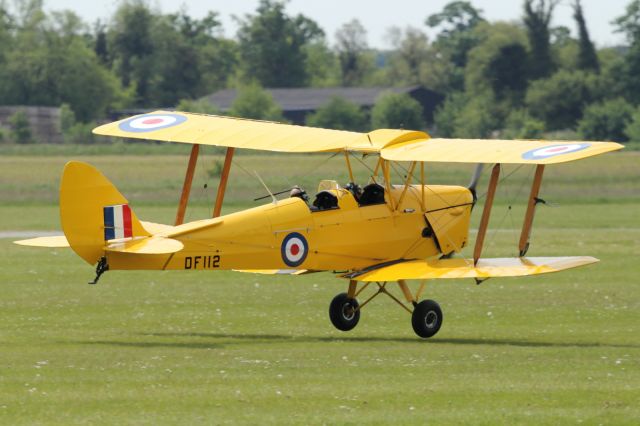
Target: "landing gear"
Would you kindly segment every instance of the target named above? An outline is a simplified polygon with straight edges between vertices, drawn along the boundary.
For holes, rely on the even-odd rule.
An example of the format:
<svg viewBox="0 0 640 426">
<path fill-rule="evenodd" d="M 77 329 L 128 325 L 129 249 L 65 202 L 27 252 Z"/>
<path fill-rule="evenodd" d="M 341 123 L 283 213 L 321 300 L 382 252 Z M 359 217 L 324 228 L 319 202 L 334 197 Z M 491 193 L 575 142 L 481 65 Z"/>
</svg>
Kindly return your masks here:
<svg viewBox="0 0 640 426">
<path fill-rule="evenodd" d="M 348 293 L 342 293 L 337 295 L 330 304 L 329 313 L 331 321 L 336 328 L 343 331 L 349 331 L 357 325 L 360 317 L 360 311 L 372 300 L 383 292 L 411 315 L 413 330 L 420 338 L 429 338 L 437 334 L 443 323 L 443 313 L 437 302 L 430 300 L 418 301 L 425 287 L 425 282 L 421 283 L 415 295 L 411 291 L 407 283 L 403 280 L 397 281 L 406 301 L 405 303 L 389 291 L 387 287 L 388 282 L 375 282 L 378 288 L 376 292 L 368 298 L 360 305 L 355 298 L 366 289 L 372 282 L 366 282 L 358 288 L 359 281 L 352 279 L 349 284 Z"/>
<path fill-rule="evenodd" d="M 412 324 L 414 331 L 419 337 L 426 338 L 434 336 L 439 330 L 442 324 L 443 318 L 442 311 L 438 303 L 432 300 L 424 300 L 415 305 L 412 315 Z"/>
<path fill-rule="evenodd" d="M 347 293 L 340 293 L 332 301 L 329 308 L 329 314 L 332 324 L 338 329 L 342 331 L 348 331 L 353 329 L 358 323 L 360 316 L 359 304 L 355 298 L 350 298 Z"/>
</svg>

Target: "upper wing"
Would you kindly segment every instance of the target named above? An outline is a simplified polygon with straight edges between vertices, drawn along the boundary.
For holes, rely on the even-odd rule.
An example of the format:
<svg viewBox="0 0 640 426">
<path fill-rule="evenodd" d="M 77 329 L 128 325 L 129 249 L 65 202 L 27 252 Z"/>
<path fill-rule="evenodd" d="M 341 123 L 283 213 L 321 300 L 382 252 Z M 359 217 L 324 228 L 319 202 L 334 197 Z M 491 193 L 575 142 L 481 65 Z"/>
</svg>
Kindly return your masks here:
<svg viewBox="0 0 640 426">
<path fill-rule="evenodd" d="M 326 152 L 347 150 L 369 152 L 377 152 L 384 146 L 394 143 L 425 139 L 429 136 L 424 132 L 401 130 L 380 129 L 369 133 L 362 133 L 309 127 L 246 119 L 179 112 L 156 111 L 152 113 L 140 115 L 97 127 L 92 131 L 96 134 L 107 136 L 221 146 L 283 152 Z"/>
<path fill-rule="evenodd" d="M 567 162 L 623 148 L 620 144 L 609 142 L 585 142 L 514 140 L 432 139 L 424 132 L 407 130 L 380 129 L 365 133 L 325 129 L 246 119 L 179 112 L 156 111 L 151 113 L 139 115 L 95 128 L 93 132 L 99 135 L 160 141 L 210 145 L 282 152 L 322 152 L 343 151 L 380 152 L 383 158 L 396 161 L 545 164 Z"/>
<path fill-rule="evenodd" d="M 466 163 L 484 163 L 551 164 L 572 161 L 616 150 L 622 149 L 623 145 L 611 142 L 582 142 L 560 141 L 517 140 L 443 139 L 435 138 L 431 139 L 389 145 L 381 150 L 382 157 L 388 160 L 399 161 L 461 162 Z"/>
<path fill-rule="evenodd" d="M 597 262 L 597 258 L 586 256 L 578 257 L 533 257 L 511 258 L 492 258 L 480 259 L 475 267 L 472 259 L 443 259 L 431 261 L 418 260 L 396 263 L 378 268 L 346 275 L 346 277 L 359 281 L 390 281 L 420 279 L 480 278 L 501 277 L 510 277 L 532 275 L 554 272 L 586 265 Z"/>
</svg>

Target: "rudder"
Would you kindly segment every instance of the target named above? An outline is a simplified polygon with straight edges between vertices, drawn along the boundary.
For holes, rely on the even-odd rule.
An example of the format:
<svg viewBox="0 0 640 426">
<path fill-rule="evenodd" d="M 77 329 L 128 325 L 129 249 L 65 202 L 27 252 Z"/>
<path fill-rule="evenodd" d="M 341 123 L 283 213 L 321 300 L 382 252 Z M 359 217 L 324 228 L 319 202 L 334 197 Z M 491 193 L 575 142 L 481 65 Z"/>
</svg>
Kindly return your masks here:
<svg viewBox="0 0 640 426">
<path fill-rule="evenodd" d="M 86 163 L 75 161 L 66 163 L 63 173 L 60 188 L 60 216 L 63 231 L 71 247 L 76 254 L 92 265 L 98 262 L 105 253 L 106 240 L 145 236 L 150 235 L 143 227 L 133 211 L 129 208 L 127 200 L 103 174 L 94 167 Z"/>
</svg>

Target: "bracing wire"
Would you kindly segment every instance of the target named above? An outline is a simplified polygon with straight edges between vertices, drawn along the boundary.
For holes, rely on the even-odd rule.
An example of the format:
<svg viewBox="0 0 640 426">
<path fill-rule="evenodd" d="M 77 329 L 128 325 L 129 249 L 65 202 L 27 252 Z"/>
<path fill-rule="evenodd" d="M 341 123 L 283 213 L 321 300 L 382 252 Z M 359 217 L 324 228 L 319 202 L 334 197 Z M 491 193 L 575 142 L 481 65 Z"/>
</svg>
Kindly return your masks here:
<svg viewBox="0 0 640 426">
<path fill-rule="evenodd" d="M 494 228 L 486 240 L 485 244 L 488 245 L 495 240 L 507 217 L 508 216 L 510 218 L 512 235 L 516 240 L 516 248 L 519 239 L 516 226 L 514 220 L 512 207 L 517 198 L 519 198 L 526 183 L 530 178 L 532 172 L 530 171 L 525 179 L 522 180 L 513 197 L 510 197 L 508 193 L 508 187 L 504 187 L 508 203 L 507 204 L 507 208 L 497 227 Z M 521 165 L 503 178 L 500 182 L 508 178 L 520 169 L 522 165 Z"/>
<path fill-rule="evenodd" d="M 339 154 L 341 152 L 335 152 L 328 156 L 323 156 L 321 161 L 319 161 L 316 165 L 309 169 L 305 170 L 305 175 L 311 174 L 319 169 Z M 235 155 L 232 162 L 234 166 L 239 168 L 242 171 L 248 176 L 254 179 L 257 177 L 252 173 L 244 167 L 242 166 L 241 162 L 237 161 Z M 303 175 L 299 174 L 291 177 L 284 176 L 288 184 L 293 187 L 292 181 L 297 180 Z"/>
<path fill-rule="evenodd" d="M 354 158 L 367 169 L 373 174 L 374 173 L 374 169 L 369 166 L 363 159 L 358 156 L 353 154 L 349 152 L 350 158 Z"/>
</svg>

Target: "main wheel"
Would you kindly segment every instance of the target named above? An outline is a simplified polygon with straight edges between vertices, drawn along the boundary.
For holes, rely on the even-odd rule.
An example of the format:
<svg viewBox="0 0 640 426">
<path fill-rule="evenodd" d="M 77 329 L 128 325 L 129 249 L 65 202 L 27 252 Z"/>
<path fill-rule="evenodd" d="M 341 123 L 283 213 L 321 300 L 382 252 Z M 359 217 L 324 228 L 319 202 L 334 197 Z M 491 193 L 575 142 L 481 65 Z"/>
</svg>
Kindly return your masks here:
<svg viewBox="0 0 640 426">
<path fill-rule="evenodd" d="M 414 330 L 417 335 L 423 338 L 428 338 L 434 336 L 439 330 L 443 321 L 443 316 L 442 311 L 438 303 L 432 300 L 423 300 L 415 306 L 412 316 L 412 325 Z"/>
<path fill-rule="evenodd" d="M 338 329 L 342 331 L 348 331 L 354 328 L 358 323 L 360 316 L 360 310 L 358 309 L 359 305 L 356 299 L 349 298 L 347 293 L 340 293 L 330 302 L 329 313 L 330 319 L 333 325 Z"/>
</svg>

